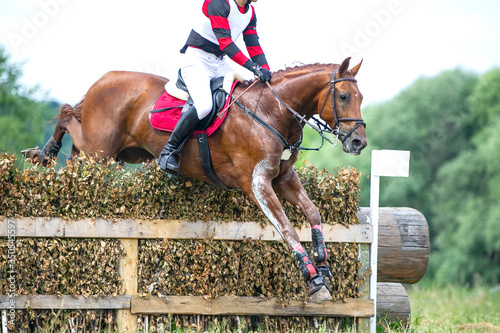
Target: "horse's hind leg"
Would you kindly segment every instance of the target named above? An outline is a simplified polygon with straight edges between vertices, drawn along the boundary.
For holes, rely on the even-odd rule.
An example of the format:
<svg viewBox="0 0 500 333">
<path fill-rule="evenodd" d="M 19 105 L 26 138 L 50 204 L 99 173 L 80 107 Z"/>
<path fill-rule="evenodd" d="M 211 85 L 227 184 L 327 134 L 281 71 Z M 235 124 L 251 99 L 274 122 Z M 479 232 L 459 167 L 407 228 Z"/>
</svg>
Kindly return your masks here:
<svg viewBox="0 0 500 333">
<path fill-rule="evenodd" d="M 311 227 L 313 251 L 313 258 L 317 266 L 316 267 L 319 275 L 320 275 L 327 280 L 331 280 L 332 276 L 327 262 L 328 254 L 324 240 L 323 230 L 321 224 L 321 216 L 319 210 L 310 199 L 301 183 L 299 178 L 294 169 L 290 169 L 287 173 L 282 175 L 274 180 L 273 185 L 275 192 L 281 195 L 294 206 L 298 206 L 306 217 Z"/>
</svg>

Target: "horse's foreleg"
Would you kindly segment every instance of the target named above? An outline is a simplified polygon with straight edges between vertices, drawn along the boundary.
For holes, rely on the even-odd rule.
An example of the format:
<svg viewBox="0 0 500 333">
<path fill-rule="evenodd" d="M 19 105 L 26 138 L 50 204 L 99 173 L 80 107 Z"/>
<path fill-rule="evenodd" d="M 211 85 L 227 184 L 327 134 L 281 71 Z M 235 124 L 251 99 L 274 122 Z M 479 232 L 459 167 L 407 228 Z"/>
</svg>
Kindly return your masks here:
<svg viewBox="0 0 500 333">
<path fill-rule="evenodd" d="M 309 258 L 307 253 L 300 243 L 299 236 L 286 216 L 273 188 L 272 183 L 275 173 L 265 159 L 256 165 L 253 172 L 251 196 L 256 202 L 287 243 L 292 247 L 292 251 L 304 278 L 309 284 L 309 293 L 314 297 L 320 299 L 330 299 L 331 297 L 327 289 L 322 275 L 318 275 L 318 271 Z"/>
<path fill-rule="evenodd" d="M 310 199 L 302 185 L 298 176 L 294 170 L 290 168 L 290 171 L 274 180 L 273 185 L 275 192 L 281 195 L 294 206 L 298 206 L 306 217 L 311 227 L 313 251 L 313 258 L 317 266 L 318 273 L 325 278 L 331 278 L 332 276 L 327 264 L 328 254 L 324 240 L 323 230 L 321 224 L 321 216 L 319 210 Z"/>
</svg>

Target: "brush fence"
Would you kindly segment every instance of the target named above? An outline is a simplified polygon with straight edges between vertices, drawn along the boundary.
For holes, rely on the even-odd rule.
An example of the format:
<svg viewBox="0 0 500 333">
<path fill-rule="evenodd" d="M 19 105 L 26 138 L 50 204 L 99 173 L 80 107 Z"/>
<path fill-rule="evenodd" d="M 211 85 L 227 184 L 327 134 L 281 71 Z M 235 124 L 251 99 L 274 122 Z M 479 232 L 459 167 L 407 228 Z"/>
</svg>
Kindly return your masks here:
<svg viewBox="0 0 500 333">
<path fill-rule="evenodd" d="M 372 227 L 369 223 L 369 208 L 361 208 L 358 213 L 360 224 L 347 227 L 340 225 L 323 225 L 326 242 L 353 243 L 358 245 L 358 259 L 361 263 L 360 276 L 364 281 L 360 288 L 361 297 L 334 301 L 311 301 L 291 300 L 289 305 L 283 306 L 274 298 L 224 296 L 213 298 L 198 296 L 170 296 L 162 298 L 155 296 L 144 298 L 138 295 L 138 245 L 140 239 L 157 239 L 161 237 L 171 239 L 195 239 L 206 238 L 237 241 L 249 238 L 270 241 L 279 241 L 280 237 L 272 225 L 263 226 L 254 222 L 238 222 L 226 223 L 198 221 L 117 219 L 118 220 L 95 219 L 67 220 L 60 218 L 0 218 L 0 237 L 8 237 L 8 223 L 16 225 L 15 237 L 95 238 L 120 239 L 125 249 L 125 255 L 121 257 L 119 272 L 124 281 L 123 294 L 118 296 L 90 297 L 67 295 L 51 296 L 47 295 L 19 296 L 15 299 L 15 309 L 91 309 L 97 310 L 110 309 L 118 310 L 117 321 L 121 332 L 131 332 L 137 329 L 138 315 L 158 314 L 221 315 L 309 316 L 354 317 L 359 330 L 369 330 L 369 318 L 374 316 L 374 303 L 369 298 L 369 246 L 372 241 Z M 411 208 L 380 208 L 379 248 L 378 261 L 378 314 L 391 320 L 407 321 L 410 314 L 410 306 L 407 294 L 401 283 L 415 283 L 424 275 L 429 255 L 429 242 L 427 222 L 421 213 Z M 296 229 L 302 241 L 311 242 L 310 228 Z M 4 295 L 0 297 L 0 310 L 9 309 L 9 296 Z"/>
</svg>

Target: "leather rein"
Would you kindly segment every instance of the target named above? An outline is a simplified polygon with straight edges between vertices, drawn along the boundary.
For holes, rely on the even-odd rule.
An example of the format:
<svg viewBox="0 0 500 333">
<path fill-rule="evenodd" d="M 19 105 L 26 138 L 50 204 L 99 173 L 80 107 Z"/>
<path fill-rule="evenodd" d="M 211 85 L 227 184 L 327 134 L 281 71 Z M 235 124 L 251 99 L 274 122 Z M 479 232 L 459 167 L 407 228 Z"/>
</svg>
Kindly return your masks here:
<svg viewBox="0 0 500 333">
<path fill-rule="evenodd" d="M 329 90 L 318 115 L 320 117 L 323 110 L 330 95 L 332 95 L 332 105 L 335 123 L 333 129 L 329 127 L 326 123 L 314 117 L 310 119 L 316 123 L 315 125 L 306 119 L 306 116 L 301 115 L 282 100 L 273 89 L 269 82 L 266 83 L 272 93 L 279 103 L 283 105 L 286 109 L 290 111 L 301 129 L 300 139 L 295 144 L 289 144 L 287 140 L 275 129 L 259 117 L 253 112 L 244 106 L 237 100 L 242 94 L 236 98 L 232 97 L 233 101 L 232 103 L 236 103 L 245 113 L 255 120 L 270 132 L 282 142 L 284 149 L 289 151 L 290 155 L 299 150 L 318 150 L 322 147 L 325 140 L 334 146 L 337 145 L 322 133 L 326 132 L 332 134 L 343 143 L 358 127 L 362 125 L 366 128 L 366 124 L 362 118 L 340 118 L 336 104 L 335 97 L 335 84 L 344 81 L 358 82 L 355 78 L 347 78 L 335 79 L 338 68 L 333 71 Z M 305 148 L 300 146 L 303 140 L 303 130 L 302 123 L 304 123 L 319 133 L 323 141 L 320 147 L 316 148 Z M 355 126 L 346 134 L 342 134 L 340 131 L 341 122 L 355 122 Z M 258 81 L 256 80 L 254 84 Z"/>
</svg>

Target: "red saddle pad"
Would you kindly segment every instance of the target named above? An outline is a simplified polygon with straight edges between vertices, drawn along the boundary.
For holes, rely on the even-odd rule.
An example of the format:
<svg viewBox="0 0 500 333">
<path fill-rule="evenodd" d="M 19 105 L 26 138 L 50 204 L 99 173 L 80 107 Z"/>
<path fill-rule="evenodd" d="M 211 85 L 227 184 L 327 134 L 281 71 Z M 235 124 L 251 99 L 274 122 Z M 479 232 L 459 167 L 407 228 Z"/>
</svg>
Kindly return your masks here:
<svg viewBox="0 0 500 333">
<path fill-rule="evenodd" d="M 165 91 L 155 103 L 153 110 L 170 107 L 181 106 L 172 109 L 160 112 L 155 112 L 150 114 L 150 121 L 152 126 L 156 129 L 164 131 L 172 132 L 181 115 L 182 107 L 186 102 L 170 95 Z M 222 118 L 216 117 L 213 123 L 204 131 L 194 131 L 192 136 L 196 136 L 197 134 L 204 133 L 208 136 L 212 135 L 219 127 L 223 122 L 228 113 L 228 109 L 222 116 Z M 224 109 L 228 107 L 231 100 L 229 95 L 224 105 Z M 238 81 L 234 81 L 231 87 L 231 95 Z"/>
</svg>

